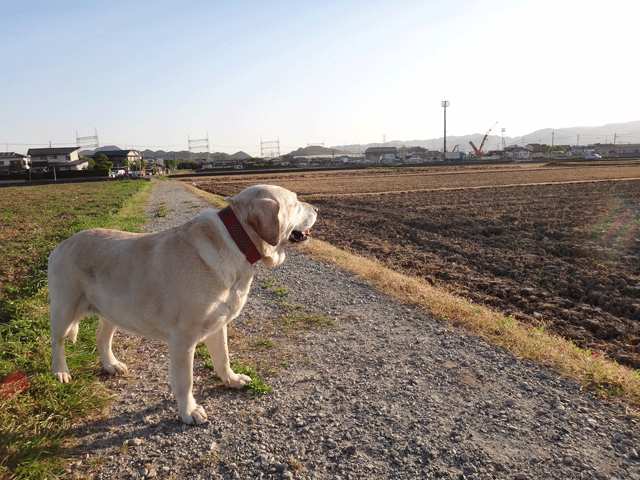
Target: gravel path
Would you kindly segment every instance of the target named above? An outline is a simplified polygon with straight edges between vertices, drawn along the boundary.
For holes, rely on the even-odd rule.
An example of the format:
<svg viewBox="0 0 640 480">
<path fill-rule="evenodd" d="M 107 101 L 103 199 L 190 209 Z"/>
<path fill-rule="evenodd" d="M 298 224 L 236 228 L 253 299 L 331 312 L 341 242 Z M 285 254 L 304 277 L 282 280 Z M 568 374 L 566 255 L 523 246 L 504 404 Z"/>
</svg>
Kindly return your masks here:
<svg viewBox="0 0 640 480">
<path fill-rule="evenodd" d="M 579 385 L 529 361 L 521 360 L 483 341 L 461 334 L 417 309 L 400 304 L 367 285 L 362 279 L 315 261 L 293 249 L 282 266 L 267 270 L 257 265 L 251 295 L 230 339 L 230 354 L 234 358 L 234 342 L 268 335 L 281 359 L 276 374 L 264 376 L 274 391 L 256 399 L 247 392 L 230 390 L 215 381 L 201 358 L 196 358 L 194 395 L 210 416 L 207 424 L 189 428 L 178 420 L 175 401 L 167 383 L 168 353 L 163 344 L 117 333 L 114 350 L 129 367 L 129 377 L 104 378 L 118 396 L 104 417 L 78 425 L 79 450 L 68 471 L 82 478 L 279 479 L 443 478 L 448 479 L 640 479 L 640 437 L 636 420 L 629 418 L 621 406 L 604 404 L 581 390 Z M 148 207 L 147 231 L 157 231 L 179 224 L 207 205 L 176 182 L 156 182 Z M 281 334 L 276 322 L 293 310 L 320 314 L 335 321 L 331 327 Z M 170 213 L 165 218 L 153 215 L 162 207 Z M 283 303 L 275 287 L 288 291 Z M 255 349 L 256 359 L 264 353 Z"/>
</svg>

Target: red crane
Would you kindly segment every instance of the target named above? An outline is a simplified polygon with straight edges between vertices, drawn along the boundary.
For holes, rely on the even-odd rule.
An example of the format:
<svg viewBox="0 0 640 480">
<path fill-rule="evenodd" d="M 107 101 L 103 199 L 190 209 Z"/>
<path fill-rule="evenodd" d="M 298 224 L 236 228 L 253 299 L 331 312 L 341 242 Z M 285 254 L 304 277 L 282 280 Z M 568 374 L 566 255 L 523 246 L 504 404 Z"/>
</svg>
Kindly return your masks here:
<svg viewBox="0 0 640 480">
<path fill-rule="evenodd" d="M 482 151 L 484 145 L 490 132 L 498 123 L 497 121 L 486 133 L 484 136 L 479 148 L 476 147 L 471 141 L 469 142 L 472 147 L 476 156 L 483 156 L 484 154 Z"/>
</svg>

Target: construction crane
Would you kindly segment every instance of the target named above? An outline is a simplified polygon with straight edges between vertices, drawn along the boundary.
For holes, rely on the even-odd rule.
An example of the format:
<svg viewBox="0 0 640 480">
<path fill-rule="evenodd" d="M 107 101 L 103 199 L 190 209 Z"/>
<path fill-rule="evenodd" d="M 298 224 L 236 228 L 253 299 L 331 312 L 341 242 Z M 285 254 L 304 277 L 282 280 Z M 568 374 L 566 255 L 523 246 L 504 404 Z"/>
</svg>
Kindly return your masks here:
<svg viewBox="0 0 640 480">
<path fill-rule="evenodd" d="M 483 156 L 484 154 L 482 151 L 483 147 L 488 136 L 491 131 L 498 123 L 497 121 L 486 133 L 484 136 L 479 148 L 476 147 L 471 141 L 469 142 L 473 149 L 476 156 Z"/>
</svg>

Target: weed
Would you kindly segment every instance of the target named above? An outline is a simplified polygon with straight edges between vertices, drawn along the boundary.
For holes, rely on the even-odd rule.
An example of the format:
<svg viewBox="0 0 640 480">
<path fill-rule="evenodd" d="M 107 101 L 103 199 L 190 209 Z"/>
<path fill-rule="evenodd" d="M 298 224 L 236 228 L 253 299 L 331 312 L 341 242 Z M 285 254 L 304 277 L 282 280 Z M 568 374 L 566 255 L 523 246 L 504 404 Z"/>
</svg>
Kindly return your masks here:
<svg viewBox="0 0 640 480">
<path fill-rule="evenodd" d="M 231 366 L 234 372 L 240 374 L 248 375 L 252 380 L 245 385 L 245 389 L 249 390 L 253 396 L 259 396 L 266 395 L 274 389 L 265 383 L 260 376 L 254 369 L 235 360 L 231 362 Z"/>
<path fill-rule="evenodd" d="M 271 340 L 267 339 L 260 339 L 253 342 L 253 348 L 258 349 L 256 350 L 261 350 L 273 348 L 275 347 L 275 345 Z"/>
<path fill-rule="evenodd" d="M 291 309 L 300 310 L 304 310 L 304 306 L 299 304 L 292 303 L 285 300 L 280 300 L 278 303 L 279 306 L 283 308 L 288 310 Z"/>
<path fill-rule="evenodd" d="M 317 329 L 331 327 L 335 325 L 334 321 L 320 314 L 310 313 L 303 310 L 296 310 L 285 313 L 277 319 L 276 323 L 280 325 L 284 333 L 295 334 L 297 331 L 309 329 Z"/>
<path fill-rule="evenodd" d="M 299 472 L 302 467 L 302 465 L 300 461 L 296 458 L 292 456 L 289 456 L 287 460 L 287 464 L 290 471 L 295 475 Z"/>
<path fill-rule="evenodd" d="M 502 317 L 500 323 L 500 327 L 503 329 L 513 329 L 516 325 L 516 319 L 511 315 L 507 316 L 509 317 Z"/>
<path fill-rule="evenodd" d="M 274 389 L 265 383 L 255 369 L 247 365 L 242 363 L 238 360 L 232 360 L 230 363 L 231 369 L 237 374 L 243 374 L 249 376 L 252 380 L 246 384 L 244 388 L 249 391 L 254 396 L 258 396 L 265 395 Z M 196 349 L 196 356 L 202 358 L 208 358 L 205 362 L 205 367 L 213 370 L 209 353 L 205 345 L 201 344 Z M 264 340 L 265 343 L 259 348 L 270 348 L 269 344 L 274 345 L 268 340 Z M 215 372 L 213 376 L 217 381 L 221 381 L 220 377 Z"/>
<path fill-rule="evenodd" d="M 205 360 L 204 365 L 205 368 L 212 370 L 214 369 L 213 365 L 211 361 L 209 353 L 207 348 L 204 344 L 200 343 L 196 348 L 195 355 L 195 357 L 200 358 Z"/>
<path fill-rule="evenodd" d="M 277 280 L 273 278 L 264 279 L 261 288 L 271 291 L 275 296 L 279 297 L 283 297 L 288 296 L 290 292 L 283 288 L 275 287 Z"/>
<path fill-rule="evenodd" d="M 154 217 L 159 218 L 161 218 L 168 217 L 169 213 L 168 209 L 167 211 L 167 206 L 166 201 L 161 201 L 156 207 L 156 209 L 154 213 Z"/>
</svg>

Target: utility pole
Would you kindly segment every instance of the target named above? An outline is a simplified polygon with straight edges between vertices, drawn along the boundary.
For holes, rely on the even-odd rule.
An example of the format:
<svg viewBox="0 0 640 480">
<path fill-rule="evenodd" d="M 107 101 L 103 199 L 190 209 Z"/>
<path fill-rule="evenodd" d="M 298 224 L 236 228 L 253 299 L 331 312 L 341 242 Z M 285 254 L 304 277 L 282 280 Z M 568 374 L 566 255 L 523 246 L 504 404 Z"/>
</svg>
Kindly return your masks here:
<svg viewBox="0 0 640 480">
<path fill-rule="evenodd" d="M 578 133 L 577 136 L 577 141 L 576 146 L 579 146 L 579 139 L 580 135 Z"/>
<path fill-rule="evenodd" d="M 613 145 L 617 144 L 616 143 L 617 137 L 617 133 L 614 134 L 614 138 Z"/>
<path fill-rule="evenodd" d="M 446 157 L 446 109 L 449 105 L 451 103 L 447 100 L 441 102 L 441 105 L 444 109 L 444 138 L 443 155 L 443 159 L 447 158 Z"/>
</svg>

